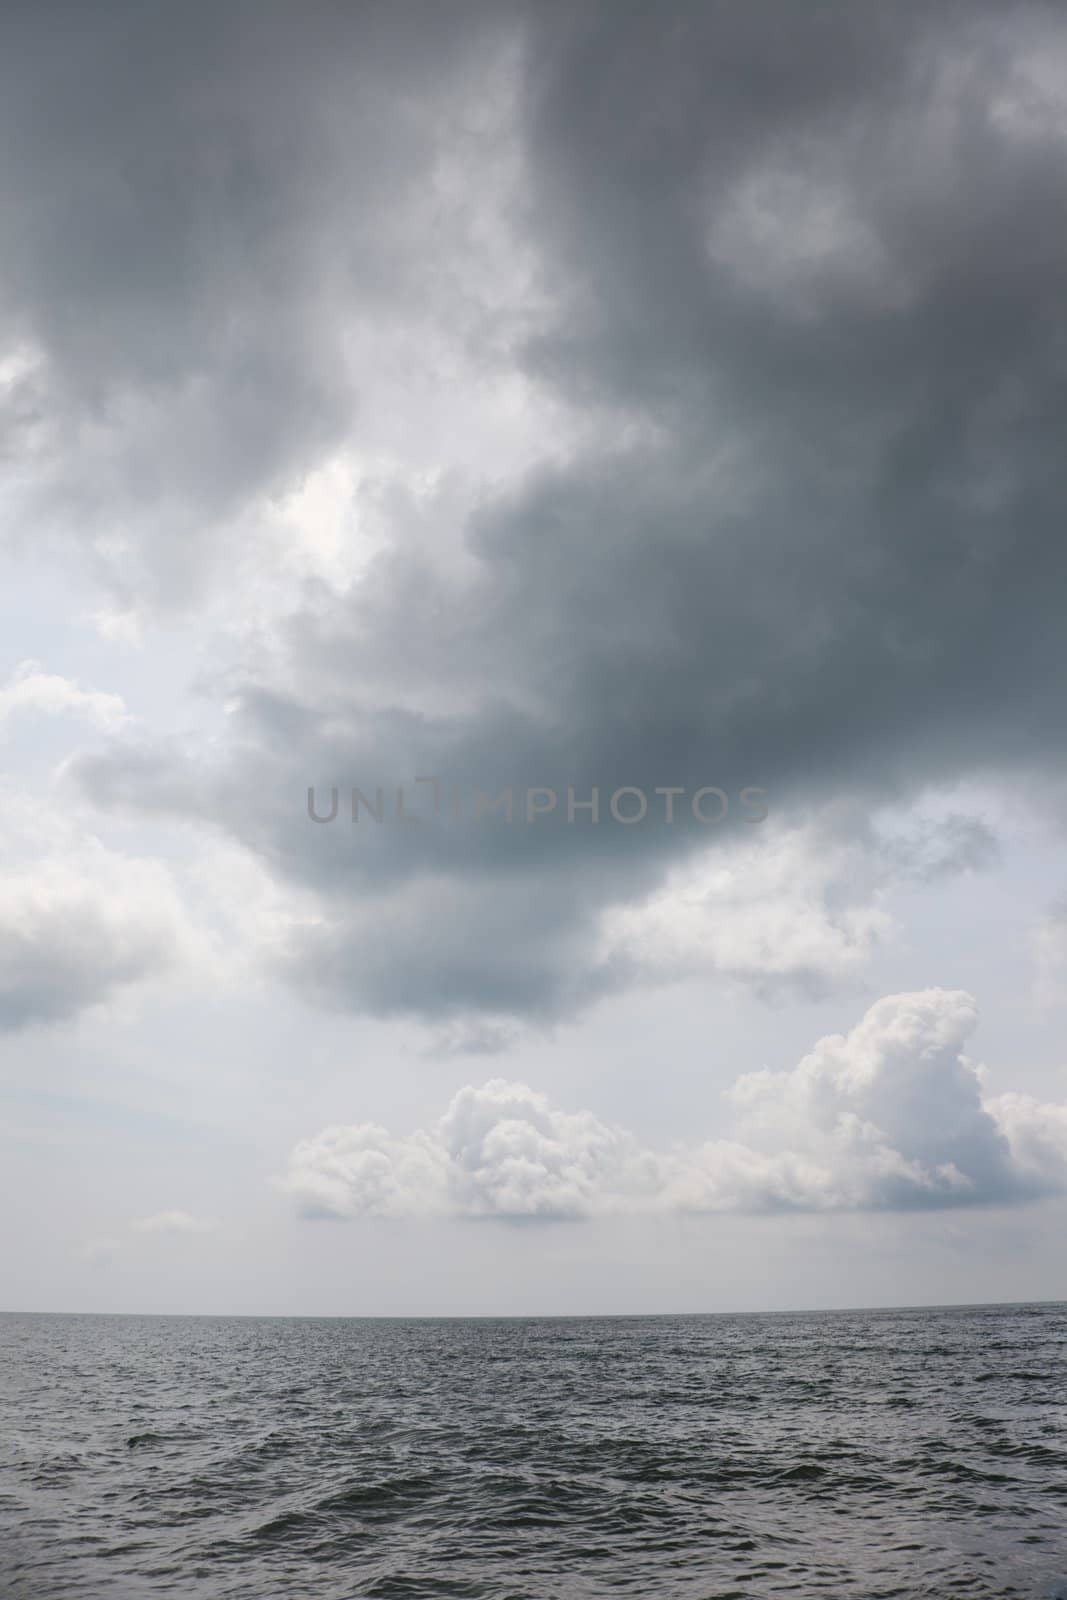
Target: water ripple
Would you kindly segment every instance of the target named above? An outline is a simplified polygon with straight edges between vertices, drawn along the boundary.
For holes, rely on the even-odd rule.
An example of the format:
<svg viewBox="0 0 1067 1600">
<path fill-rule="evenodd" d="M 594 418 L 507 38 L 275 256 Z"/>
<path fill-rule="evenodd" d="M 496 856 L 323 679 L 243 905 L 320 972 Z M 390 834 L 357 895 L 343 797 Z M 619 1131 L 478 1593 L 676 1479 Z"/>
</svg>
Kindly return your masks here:
<svg viewBox="0 0 1067 1600">
<path fill-rule="evenodd" d="M 643 1600 L 837 1600 L 1067 1600 L 1067 1307 L 1039 1306 L 785 1316 L 441 1321 L 0 1317 L 0 1361 L 9 1377 L 0 1407 L 0 1594 L 7 1600 L 373 1600 L 592 1600 L 609 1594 Z"/>
</svg>

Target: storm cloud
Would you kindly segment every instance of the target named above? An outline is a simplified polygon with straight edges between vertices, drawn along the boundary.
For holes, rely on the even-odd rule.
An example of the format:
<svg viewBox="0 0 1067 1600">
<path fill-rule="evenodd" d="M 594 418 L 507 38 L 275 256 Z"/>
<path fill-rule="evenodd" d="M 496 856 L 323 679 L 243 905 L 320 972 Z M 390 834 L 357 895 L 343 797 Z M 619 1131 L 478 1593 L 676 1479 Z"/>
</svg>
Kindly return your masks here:
<svg viewBox="0 0 1067 1600">
<path fill-rule="evenodd" d="M 316 895 L 321 911 L 279 963 L 298 987 L 334 1006 L 422 1014 L 565 1015 L 641 975 L 630 945 L 605 957 L 606 931 L 686 876 L 705 883 L 720 853 L 747 849 L 740 826 L 526 827 L 315 828 L 303 808 L 308 785 L 398 783 L 422 773 L 480 788 L 761 787 L 790 826 L 842 802 L 870 818 L 963 779 L 1008 779 L 1030 793 L 1060 774 L 1067 560 L 1063 543 L 1067 134 L 1059 85 L 1067 53 L 1064 15 L 1052 5 L 847 5 L 813 7 L 631 4 L 182 9 L 180 27 L 157 11 L 72 12 L 60 43 L 42 7 L 17 12 L 19 40 L 53 88 L 15 76 L 3 98 L 15 247 L 5 258 L 5 331 L 14 352 L 5 438 L 17 465 L 17 502 L 87 554 L 119 610 L 146 615 L 193 604 L 207 583 L 241 610 L 243 563 L 280 500 L 340 459 L 352 467 L 339 515 L 360 562 L 341 572 L 311 563 L 264 627 L 240 631 L 212 689 L 228 707 L 223 738 L 175 747 L 135 732 L 77 769 L 97 804 L 195 818 L 254 852 L 280 881 Z M 820 983 L 849 965 L 838 943 L 825 961 L 797 962 L 798 981 Z M 874 889 L 843 942 L 862 946 L 878 920 Z"/>
</svg>

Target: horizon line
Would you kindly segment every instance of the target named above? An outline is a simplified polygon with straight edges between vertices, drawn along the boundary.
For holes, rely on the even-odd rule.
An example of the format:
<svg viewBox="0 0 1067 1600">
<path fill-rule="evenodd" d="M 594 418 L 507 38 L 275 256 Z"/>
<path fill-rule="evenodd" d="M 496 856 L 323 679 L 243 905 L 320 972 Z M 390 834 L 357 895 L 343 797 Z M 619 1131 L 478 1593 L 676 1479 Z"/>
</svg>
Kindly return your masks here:
<svg viewBox="0 0 1067 1600">
<path fill-rule="evenodd" d="M 380 1313 L 317 1313 L 102 1311 L 0 1309 L 0 1317 L 101 1317 L 180 1320 L 394 1321 L 561 1321 L 660 1320 L 688 1318 L 847 1315 L 881 1312 L 995 1310 L 1067 1307 L 1067 1298 L 990 1301 L 934 1302 L 924 1303 L 727 1310 L 630 1312 Z"/>
</svg>

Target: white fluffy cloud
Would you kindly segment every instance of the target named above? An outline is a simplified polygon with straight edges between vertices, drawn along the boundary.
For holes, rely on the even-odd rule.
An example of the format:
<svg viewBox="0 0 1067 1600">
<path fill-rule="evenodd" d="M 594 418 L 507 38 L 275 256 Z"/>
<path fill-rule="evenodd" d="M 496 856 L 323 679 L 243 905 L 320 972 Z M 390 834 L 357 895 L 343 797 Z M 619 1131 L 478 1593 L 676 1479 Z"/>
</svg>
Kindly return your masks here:
<svg viewBox="0 0 1067 1600">
<path fill-rule="evenodd" d="M 36 805 L 27 798 L 0 791 L 0 1031 L 71 1018 L 91 1006 L 107 1000 L 128 985 L 165 971 L 181 958 L 191 937 L 181 901 L 169 870 L 161 861 L 131 857 L 112 850 L 44 803 Z"/>
<path fill-rule="evenodd" d="M 283 1185 L 306 1214 L 345 1217 L 363 1215 L 391 1216 L 447 1212 L 476 1216 L 576 1219 L 656 1195 L 664 1181 L 658 1161 L 623 1130 L 606 1125 L 589 1113 L 568 1114 L 552 1108 L 544 1097 L 523 1084 L 494 1078 L 481 1087 L 461 1088 L 434 1129 L 396 1139 L 372 1124 L 328 1128 L 295 1146 Z"/>
<path fill-rule="evenodd" d="M 455 1207 L 467 1214 L 559 1218 L 580 1217 L 654 1194 L 662 1181 L 657 1161 L 626 1131 L 604 1124 L 587 1111 L 569 1115 L 551 1108 L 543 1096 L 522 1085 L 495 1079 L 480 1089 L 465 1087 L 455 1096 L 440 1125 L 439 1134 L 448 1159 L 449 1194 Z"/>
<path fill-rule="evenodd" d="M 977 1021 L 975 1002 L 965 992 L 931 989 L 877 1001 L 849 1034 L 824 1037 L 793 1070 L 740 1076 L 727 1096 L 736 1120 L 733 1137 L 658 1153 L 642 1147 L 633 1135 L 586 1112 L 562 1113 L 526 1085 L 497 1079 L 461 1089 L 435 1127 L 400 1138 L 370 1124 L 331 1127 L 295 1146 L 283 1186 L 306 1215 L 349 1217 L 441 1214 L 508 1218 L 575 1219 L 632 1210 L 732 1211 L 902 1209 L 1021 1201 L 1067 1186 L 1067 1106 L 1044 1106 L 1023 1096 L 982 1097 L 983 1074 L 961 1050 Z"/>
<path fill-rule="evenodd" d="M 639 982 L 664 983 L 692 976 L 718 977 L 767 997 L 788 989 L 821 995 L 852 983 L 898 931 L 888 905 L 897 887 L 985 868 L 998 857 L 997 837 L 982 817 L 937 808 L 934 802 L 910 810 L 902 820 L 886 815 L 870 817 L 850 802 L 830 803 L 814 814 L 770 818 L 739 837 L 717 843 L 674 869 L 646 900 L 610 907 L 600 919 L 597 960 Z"/>
<path fill-rule="evenodd" d="M 834 832 L 832 814 L 818 825 L 766 822 L 736 843 L 714 847 L 676 869 L 646 901 L 608 909 L 601 921 L 601 960 L 619 964 L 645 982 L 663 982 L 698 974 L 719 976 L 767 994 L 787 986 L 821 992 L 855 976 L 894 926 L 881 902 L 888 878 L 886 861 L 871 839 L 846 826 Z"/>
<path fill-rule="evenodd" d="M 115 694 L 85 689 L 64 676 L 48 672 L 36 661 L 28 660 L 21 663 L 7 682 L 0 689 L 0 728 L 12 717 L 23 713 L 54 716 L 68 713 L 82 716 L 94 726 L 106 730 L 114 730 L 127 724 L 131 719 L 122 698 Z"/>
<path fill-rule="evenodd" d="M 975 1002 L 964 992 L 933 989 L 879 1000 L 849 1034 L 824 1037 L 794 1069 L 784 1072 L 759 1071 L 741 1076 L 729 1093 L 742 1143 L 710 1143 L 687 1161 L 676 1194 L 695 1209 L 730 1209 L 739 1199 L 755 1209 L 800 1206 L 810 1209 L 904 1207 L 1014 1198 L 1027 1184 L 1000 1124 L 982 1101 L 979 1073 L 961 1051 L 977 1020 Z"/>
</svg>

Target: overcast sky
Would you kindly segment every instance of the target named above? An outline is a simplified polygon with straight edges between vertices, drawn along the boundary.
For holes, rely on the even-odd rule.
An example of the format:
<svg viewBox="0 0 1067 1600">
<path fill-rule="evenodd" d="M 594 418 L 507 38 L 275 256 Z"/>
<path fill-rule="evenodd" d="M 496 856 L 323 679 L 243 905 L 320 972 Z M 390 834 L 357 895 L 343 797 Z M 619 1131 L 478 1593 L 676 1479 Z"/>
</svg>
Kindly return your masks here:
<svg viewBox="0 0 1067 1600">
<path fill-rule="evenodd" d="M 1058 3 L 512 2 L 63 4 L 9 4 L 0 52 L 0 462 L 0 1156 L 6 1220 L 0 1294 L 7 1309 L 349 1314 L 639 1312 L 1067 1298 L 1067 779 L 1063 710 L 1067 680 L 1067 17 Z"/>
</svg>

